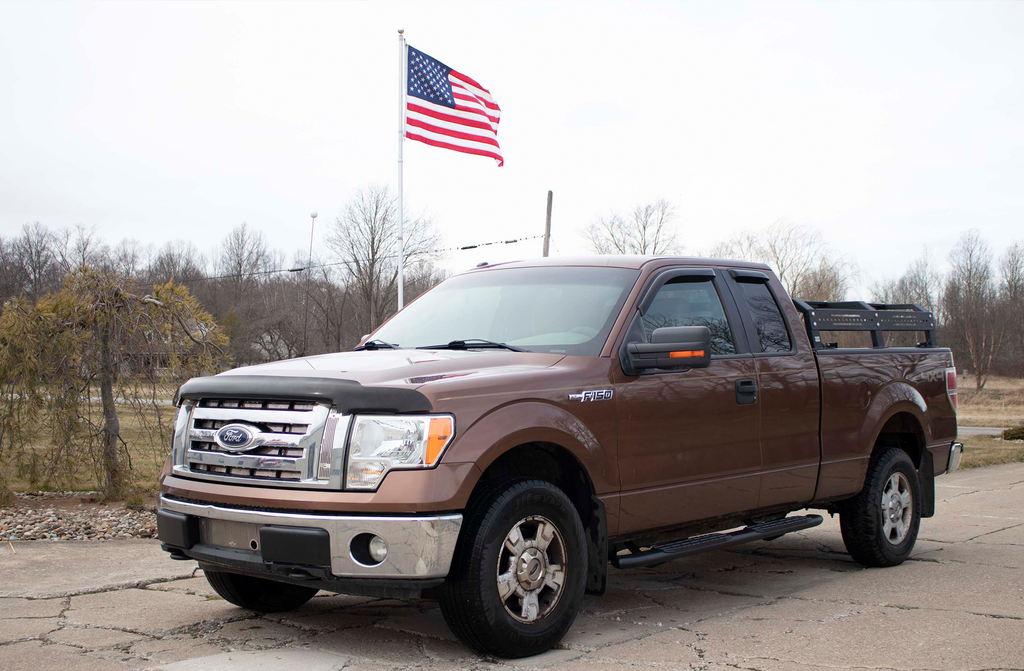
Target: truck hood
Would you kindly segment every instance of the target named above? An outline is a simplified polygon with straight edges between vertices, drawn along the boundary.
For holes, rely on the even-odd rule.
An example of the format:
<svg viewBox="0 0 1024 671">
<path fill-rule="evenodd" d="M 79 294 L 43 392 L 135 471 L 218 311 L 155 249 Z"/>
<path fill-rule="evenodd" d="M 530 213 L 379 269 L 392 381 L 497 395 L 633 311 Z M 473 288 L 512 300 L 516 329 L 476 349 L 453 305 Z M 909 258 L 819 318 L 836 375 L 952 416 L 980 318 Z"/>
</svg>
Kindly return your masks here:
<svg viewBox="0 0 1024 671">
<path fill-rule="evenodd" d="M 559 362 L 566 355 L 483 349 L 479 350 L 378 350 L 327 354 L 287 360 L 234 369 L 221 374 L 223 376 L 246 375 L 262 375 L 294 377 L 336 378 L 356 381 L 365 386 L 398 386 L 415 388 L 437 382 L 452 381 L 462 378 L 473 378 L 520 374 L 547 368 Z"/>
</svg>

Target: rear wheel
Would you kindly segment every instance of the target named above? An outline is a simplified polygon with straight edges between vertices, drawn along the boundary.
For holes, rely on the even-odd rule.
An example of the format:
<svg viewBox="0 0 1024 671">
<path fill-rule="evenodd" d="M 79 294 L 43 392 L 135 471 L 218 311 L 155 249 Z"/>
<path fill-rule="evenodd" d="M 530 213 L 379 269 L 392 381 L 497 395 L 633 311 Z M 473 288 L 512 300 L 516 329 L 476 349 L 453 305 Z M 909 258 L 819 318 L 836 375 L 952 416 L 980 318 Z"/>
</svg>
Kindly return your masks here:
<svg viewBox="0 0 1024 671">
<path fill-rule="evenodd" d="M 303 605 L 319 591 L 315 588 L 277 582 L 260 578 L 227 572 L 204 570 L 205 577 L 218 595 L 236 606 L 264 613 L 290 611 Z"/>
<path fill-rule="evenodd" d="M 561 640 L 576 618 L 586 579 L 587 551 L 582 524 L 576 510 L 566 495 L 551 483 L 535 480 L 507 480 L 488 484 L 475 494 L 466 511 L 463 529 L 448 578 L 439 590 L 441 610 L 450 628 L 464 643 L 481 652 L 507 658 L 525 657 L 543 652 Z"/>
<path fill-rule="evenodd" d="M 871 567 L 895 566 L 903 562 L 912 553 L 919 530 L 923 501 L 917 472 L 911 459 L 905 452 L 896 448 L 884 448 L 874 454 L 869 465 L 864 487 L 860 493 L 840 506 L 840 526 L 845 546 L 852 557 L 861 564 Z"/>
</svg>

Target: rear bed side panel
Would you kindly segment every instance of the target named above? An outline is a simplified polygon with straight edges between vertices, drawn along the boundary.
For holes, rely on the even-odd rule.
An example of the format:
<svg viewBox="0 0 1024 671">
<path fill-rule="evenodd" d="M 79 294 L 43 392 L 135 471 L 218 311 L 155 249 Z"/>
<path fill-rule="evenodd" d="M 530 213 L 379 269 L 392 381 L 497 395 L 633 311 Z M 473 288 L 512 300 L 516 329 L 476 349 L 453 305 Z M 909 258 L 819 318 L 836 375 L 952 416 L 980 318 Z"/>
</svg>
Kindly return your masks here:
<svg viewBox="0 0 1024 671">
<path fill-rule="evenodd" d="M 854 494 L 862 488 L 869 458 L 877 438 L 888 420 L 898 413 L 905 412 L 916 418 L 923 431 L 925 445 L 933 454 L 936 474 L 945 471 L 950 443 L 956 436 L 955 413 L 946 395 L 945 370 L 950 359 L 949 349 L 821 350 L 817 351 L 822 383 L 822 463 L 815 500 L 820 501 L 840 499 Z"/>
</svg>

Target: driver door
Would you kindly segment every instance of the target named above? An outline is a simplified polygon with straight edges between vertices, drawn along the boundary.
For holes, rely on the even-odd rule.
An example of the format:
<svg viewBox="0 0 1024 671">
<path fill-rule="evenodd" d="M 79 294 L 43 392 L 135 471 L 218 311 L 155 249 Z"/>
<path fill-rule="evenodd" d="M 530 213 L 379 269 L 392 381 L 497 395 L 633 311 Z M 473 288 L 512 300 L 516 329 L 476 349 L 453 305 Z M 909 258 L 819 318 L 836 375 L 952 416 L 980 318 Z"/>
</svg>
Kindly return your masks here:
<svg viewBox="0 0 1024 671">
<path fill-rule="evenodd" d="M 733 301 L 720 298 L 728 295 L 720 272 L 707 269 L 673 269 L 674 276 L 665 281 L 663 272 L 652 279 L 648 291 L 655 291 L 652 299 L 644 295 L 625 342 L 649 342 L 653 329 L 668 326 L 708 326 L 712 335 L 711 363 L 707 368 L 660 370 L 633 376 L 619 372 L 615 387 L 619 417 L 619 462 L 621 486 L 619 534 L 673 527 L 693 521 L 757 508 L 762 465 L 759 437 L 760 406 L 756 395 L 757 372 Z"/>
</svg>

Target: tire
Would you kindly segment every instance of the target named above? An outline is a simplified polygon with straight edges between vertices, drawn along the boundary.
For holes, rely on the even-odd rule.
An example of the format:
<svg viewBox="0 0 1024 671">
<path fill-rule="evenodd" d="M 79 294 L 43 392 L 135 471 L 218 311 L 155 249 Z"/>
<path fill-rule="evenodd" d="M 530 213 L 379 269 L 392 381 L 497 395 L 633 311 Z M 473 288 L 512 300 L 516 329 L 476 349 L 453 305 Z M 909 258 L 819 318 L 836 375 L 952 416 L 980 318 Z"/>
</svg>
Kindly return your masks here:
<svg viewBox="0 0 1024 671">
<path fill-rule="evenodd" d="M 303 605 L 319 591 L 315 588 L 278 582 L 260 578 L 227 572 L 203 570 L 207 580 L 216 593 L 229 602 L 242 608 L 264 613 L 291 611 Z"/>
<path fill-rule="evenodd" d="M 519 658 L 542 653 L 560 641 L 575 621 L 586 583 L 587 547 L 582 523 L 576 510 L 566 495 L 552 484 L 538 480 L 503 480 L 485 484 L 470 500 L 449 575 L 438 591 L 441 610 L 449 627 L 462 642 L 479 652 L 505 658 Z M 562 567 L 561 584 L 556 590 L 558 567 Z"/>
<path fill-rule="evenodd" d="M 873 455 L 869 464 L 864 486 L 860 494 L 840 504 L 840 525 L 843 539 L 847 550 L 854 560 L 867 567 L 886 567 L 899 565 L 908 558 L 914 548 L 919 530 L 923 500 L 917 472 L 908 454 L 900 449 L 889 447 L 881 449 Z"/>
</svg>

